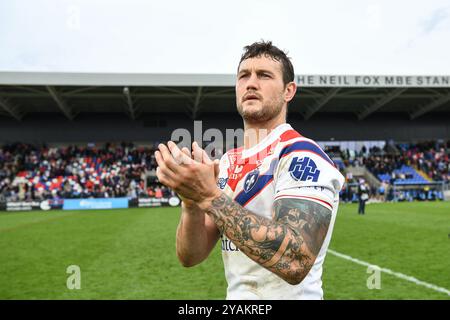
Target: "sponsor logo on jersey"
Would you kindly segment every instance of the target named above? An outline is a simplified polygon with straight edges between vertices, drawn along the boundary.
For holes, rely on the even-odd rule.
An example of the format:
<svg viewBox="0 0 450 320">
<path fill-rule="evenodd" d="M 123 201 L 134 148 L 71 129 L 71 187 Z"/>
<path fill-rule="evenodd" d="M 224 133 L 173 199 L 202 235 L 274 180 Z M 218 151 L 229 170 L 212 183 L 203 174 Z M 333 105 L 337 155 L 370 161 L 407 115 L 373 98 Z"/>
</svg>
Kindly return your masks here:
<svg viewBox="0 0 450 320">
<path fill-rule="evenodd" d="M 222 241 L 222 251 L 240 251 L 231 241 L 226 238 L 222 238 L 221 243 Z"/>
<path fill-rule="evenodd" d="M 305 181 L 309 180 L 313 182 L 317 182 L 320 174 L 320 170 L 317 167 L 315 163 L 311 158 L 307 157 L 300 158 L 298 157 L 294 157 L 290 165 L 289 170 L 291 176 L 294 180 L 301 181 Z"/>
<path fill-rule="evenodd" d="M 220 189 L 224 189 L 227 183 L 228 179 L 229 178 L 219 178 L 217 184 Z"/>
</svg>

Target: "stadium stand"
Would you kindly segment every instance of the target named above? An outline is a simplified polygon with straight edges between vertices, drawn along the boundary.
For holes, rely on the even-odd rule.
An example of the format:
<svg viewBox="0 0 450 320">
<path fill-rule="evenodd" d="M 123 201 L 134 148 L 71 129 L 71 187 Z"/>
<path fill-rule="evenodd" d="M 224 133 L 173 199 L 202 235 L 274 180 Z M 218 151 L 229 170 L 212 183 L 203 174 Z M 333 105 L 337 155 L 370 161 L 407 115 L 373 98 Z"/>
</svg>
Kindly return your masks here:
<svg viewBox="0 0 450 320">
<path fill-rule="evenodd" d="M 111 150 L 87 147 L 89 142 L 124 141 L 168 141 L 179 128 L 194 140 L 216 141 L 206 134 L 209 129 L 219 129 L 225 139 L 227 130 L 242 128 L 242 121 L 236 111 L 235 90 L 235 74 L 157 74 L 34 72 L 0 72 L 0 147 L 0 186 L 0 208 L 5 199 L 32 199 L 98 197 L 153 197 L 171 193 L 159 187 L 152 171 L 155 166 L 151 148 L 146 151 L 134 146 L 113 145 Z M 296 75 L 295 80 L 300 89 L 289 106 L 288 122 L 305 137 L 324 142 L 322 146 L 347 178 L 347 183 L 341 194 L 346 201 L 355 201 L 355 190 L 362 177 L 371 186 L 372 198 L 381 200 L 436 199 L 436 192 L 446 191 L 446 197 L 450 200 L 449 179 L 449 145 L 438 141 L 449 138 L 450 76 L 354 75 L 305 75 Z M 41 147 L 44 142 L 53 147 Z M 434 141 L 417 143 L 426 139 Z M 60 146 L 61 142 L 72 146 Z M 392 141 L 403 142 L 396 145 Z"/>
<path fill-rule="evenodd" d="M 100 147 L 90 145 L 82 147 L 78 146 L 54 147 L 45 146 L 37 147 L 30 144 L 16 143 L 0 147 L 0 199 L 7 201 L 19 201 L 53 199 L 126 197 L 131 198 L 144 197 L 160 197 L 171 194 L 170 190 L 151 179 L 151 173 L 156 167 L 153 147 L 137 147 L 130 143 L 113 144 L 107 143 Z"/>
<path fill-rule="evenodd" d="M 388 181 L 392 184 L 404 185 L 407 184 L 426 184 L 432 181 L 442 181 L 447 184 L 449 180 L 449 157 L 443 145 L 436 148 L 429 146 L 437 142 L 428 142 L 419 144 L 400 144 L 397 146 L 400 152 L 399 154 L 388 154 L 380 155 L 379 152 L 371 152 L 369 156 L 364 159 L 364 165 L 376 175 L 380 181 Z"/>
<path fill-rule="evenodd" d="M 364 166 L 378 181 L 376 186 L 372 186 L 372 196 L 379 200 L 396 201 L 431 200 L 444 199 L 443 191 L 449 187 L 450 173 L 449 151 L 449 142 L 427 141 L 429 142 L 414 143 L 386 144 L 383 149 L 376 147 L 368 149 L 363 147 L 360 151 L 346 150 L 341 152 L 342 162 L 348 168 L 352 166 Z M 344 201 L 356 201 L 355 195 L 351 192 L 349 187 L 357 183 L 353 180 L 348 181 L 348 187 L 341 193 Z M 349 172 L 344 168 L 343 173 Z"/>
<path fill-rule="evenodd" d="M 98 145 L 38 146 L 22 143 L 8 144 L 0 147 L 0 201 L 23 201 L 52 199 L 101 198 L 128 197 L 128 199 L 170 196 L 174 193 L 157 182 L 154 173 L 156 166 L 154 155 L 155 146 L 136 147 L 133 143 L 122 142 L 118 144 L 108 143 Z M 347 178 L 346 185 L 340 193 L 344 202 L 357 202 L 356 188 L 360 177 L 349 174 L 347 168 L 361 165 L 378 179 L 378 184 L 371 183 L 372 199 L 394 201 L 430 200 L 443 199 L 442 189 L 435 186 L 448 186 L 450 179 L 450 164 L 448 150 L 449 143 L 426 142 L 418 144 L 408 143 L 396 144 L 393 152 L 389 152 L 388 143 L 382 149 L 376 145 L 367 149 L 364 145 L 359 151 L 347 149 L 343 151 L 337 146 L 325 149 L 342 172 Z"/>
</svg>

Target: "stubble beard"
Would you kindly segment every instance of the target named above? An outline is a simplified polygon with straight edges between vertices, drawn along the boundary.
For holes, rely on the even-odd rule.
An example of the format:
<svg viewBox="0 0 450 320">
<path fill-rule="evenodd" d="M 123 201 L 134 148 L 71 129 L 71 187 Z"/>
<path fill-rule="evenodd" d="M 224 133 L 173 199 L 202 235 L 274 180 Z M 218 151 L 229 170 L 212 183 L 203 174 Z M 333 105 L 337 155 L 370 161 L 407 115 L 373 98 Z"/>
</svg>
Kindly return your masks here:
<svg viewBox="0 0 450 320">
<path fill-rule="evenodd" d="M 244 121 L 250 124 L 257 124 L 267 122 L 279 116 L 283 109 L 284 102 L 281 97 L 278 99 L 273 99 L 269 101 L 265 102 L 263 100 L 262 107 L 258 110 L 244 110 L 242 102 L 237 104 L 237 109 L 239 114 L 240 114 Z"/>
</svg>

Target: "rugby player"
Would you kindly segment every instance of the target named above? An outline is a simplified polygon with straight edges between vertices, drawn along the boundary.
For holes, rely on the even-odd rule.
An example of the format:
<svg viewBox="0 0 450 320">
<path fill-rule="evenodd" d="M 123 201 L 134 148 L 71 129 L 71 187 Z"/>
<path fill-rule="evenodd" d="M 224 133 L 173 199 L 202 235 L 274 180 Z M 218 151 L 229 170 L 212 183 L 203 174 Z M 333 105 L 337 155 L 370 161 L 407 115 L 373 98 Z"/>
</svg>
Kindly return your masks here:
<svg viewBox="0 0 450 320">
<path fill-rule="evenodd" d="M 158 163 L 157 176 L 162 183 L 176 191 L 182 199 L 182 211 L 177 233 L 177 255 L 182 265 L 188 267 L 196 265 L 206 259 L 218 241 L 222 240 L 222 251 L 227 283 L 227 299 L 323 299 L 322 280 L 322 268 L 332 233 L 339 202 L 339 192 L 344 182 L 344 178 L 324 151 L 312 140 L 303 136 L 286 123 L 288 103 L 294 98 L 297 89 L 292 63 L 285 53 L 270 42 L 261 41 L 246 47 L 238 66 L 236 81 L 236 105 L 244 125 L 244 146 L 225 152 L 219 163 L 211 160 L 195 141 L 190 152 L 185 148 L 181 150 L 172 142 L 160 145 L 155 155 Z"/>
</svg>

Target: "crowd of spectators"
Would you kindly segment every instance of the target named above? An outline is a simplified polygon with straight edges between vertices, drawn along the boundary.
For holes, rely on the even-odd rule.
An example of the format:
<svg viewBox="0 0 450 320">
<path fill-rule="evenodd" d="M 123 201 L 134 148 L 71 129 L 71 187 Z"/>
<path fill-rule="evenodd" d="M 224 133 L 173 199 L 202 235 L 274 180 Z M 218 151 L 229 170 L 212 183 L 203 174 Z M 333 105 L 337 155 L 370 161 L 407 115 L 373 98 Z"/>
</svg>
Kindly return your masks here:
<svg viewBox="0 0 450 320">
<path fill-rule="evenodd" d="M 445 145 L 444 143 L 430 142 L 424 142 L 412 145 L 400 145 L 399 147 L 406 158 L 409 159 L 411 165 L 416 168 L 422 171 L 430 178 L 435 181 L 441 181 L 448 182 L 450 179 L 450 166 L 449 153 L 445 151 L 450 148 L 450 145 Z"/>
<path fill-rule="evenodd" d="M 400 169 L 403 165 L 407 165 L 408 162 L 403 155 L 382 155 L 370 154 L 369 156 L 363 159 L 363 165 L 368 169 L 376 176 L 382 175 L 386 174 L 390 176 L 390 182 L 398 178 L 404 179 L 407 178 L 401 175 L 397 176 L 394 171 Z"/>
<path fill-rule="evenodd" d="M 77 146 L 38 146 L 21 143 L 0 146 L 0 201 L 21 201 L 72 198 L 145 197 L 164 197 L 174 194 L 171 190 L 158 183 L 155 177 L 156 161 L 154 155 L 155 147 L 151 146 L 142 147 L 129 143 Z M 348 150 L 341 152 L 342 166 L 357 165 L 366 166 L 377 178 L 381 175 L 389 176 L 388 180 L 382 181 L 381 190 L 373 190 L 372 194 L 383 196 L 388 187 L 396 179 L 405 179 L 404 173 L 394 173 L 404 165 L 410 166 L 425 173 L 431 180 L 450 182 L 449 142 L 445 143 L 430 142 L 415 144 L 397 144 L 397 152 L 388 151 L 375 146 L 369 149 L 363 148 L 357 152 Z M 350 179 L 340 194 L 349 202 L 355 197 L 350 185 L 357 185 L 357 182 Z M 327 150 L 336 153 L 340 150 Z"/>
<path fill-rule="evenodd" d="M 153 147 L 137 147 L 130 143 L 111 144 L 107 143 L 101 146 L 89 145 L 81 147 L 77 146 L 52 147 L 48 146 L 36 146 L 29 144 L 15 143 L 0 147 L 0 201 L 21 201 L 68 198 L 147 197 L 161 197 L 170 195 L 171 191 L 154 181 L 148 173 L 154 171 L 156 164 Z"/>
<path fill-rule="evenodd" d="M 375 147 L 368 150 L 364 148 L 358 152 L 351 152 L 347 150 L 341 153 L 342 158 L 345 165 L 359 165 L 364 166 L 372 172 L 377 177 L 381 175 L 389 175 L 389 180 L 385 181 L 391 183 L 397 179 L 409 179 L 406 173 L 394 171 L 399 170 L 404 166 L 409 166 L 424 173 L 430 179 L 434 181 L 442 181 L 447 184 L 450 180 L 450 161 L 449 159 L 450 141 L 446 143 L 430 142 L 426 142 L 414 144 L 401 144 L 397 145 L 398 152 L 388 152 L 386 148 L 382 149 Z"/>
<path fill-rule="evenodd" d="M 441 182 L 448 187 L 450 180 L 450 141 L 446 142 L 432 141 L 434 142 L 408 143 L 398 144 L 394 146 L 386 144 L 384 148 L 375 147 L 368 149 L 364 147 L 360 151 L 349 150 L 341 151 L 341 159 L 345 166 L 365 166 L 374 176 L 380 180 L 380 185 L 376 188 L 372 185 L 371 192 L 371 199 L 378 201 L 425 201 L 429 200 L 444 199 L 443 190 L 435 184 L 413 184 L 409 187 L 397 188 L 390 188 L 398 181 L 406 181 L 409 179 L 415 180 L 418 174 L 413 171 L 416 170 L 424 179 L 424 181 Z M 358 184 L 348 178 L 347 185 L 341 190 L 341 199 L 346 202 L 357 202 L 356 188 Z"/>
</svg>

